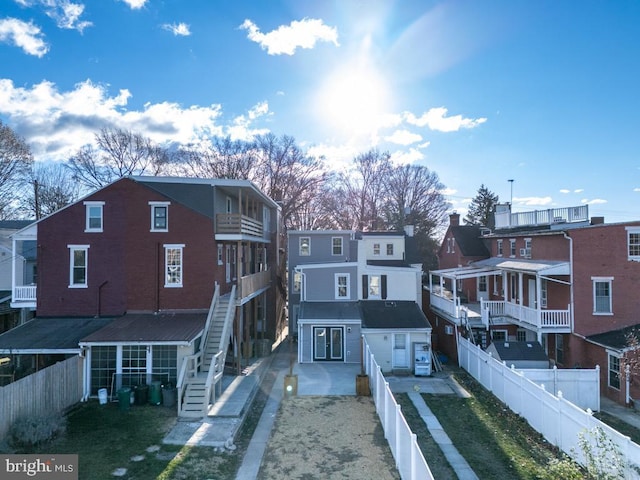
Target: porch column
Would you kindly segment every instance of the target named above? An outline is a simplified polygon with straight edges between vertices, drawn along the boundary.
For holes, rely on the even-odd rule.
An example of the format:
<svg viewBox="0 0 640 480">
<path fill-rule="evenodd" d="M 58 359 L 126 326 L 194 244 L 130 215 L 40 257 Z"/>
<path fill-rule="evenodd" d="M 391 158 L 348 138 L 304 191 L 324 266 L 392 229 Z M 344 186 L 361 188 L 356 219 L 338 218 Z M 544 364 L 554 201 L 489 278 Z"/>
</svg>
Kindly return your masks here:
<svg viewBox="0 0 640 480">
<path fill-rule="evenodd" d="M 518 305 L 522 307 L 523 305 L 523 274 L 522 272 L 518 272 Z"/>
<path fill-rule="evenodd" d="M 541 310 L 541 282 L 542 282 L 540 277 L 537 273 L 536 276 L 536 305 L 535 303 L 536 309 L 536 318 L 538 327 L 542 326 L 541 325 L 541 319 L 542 315 Z"/>
</svg>

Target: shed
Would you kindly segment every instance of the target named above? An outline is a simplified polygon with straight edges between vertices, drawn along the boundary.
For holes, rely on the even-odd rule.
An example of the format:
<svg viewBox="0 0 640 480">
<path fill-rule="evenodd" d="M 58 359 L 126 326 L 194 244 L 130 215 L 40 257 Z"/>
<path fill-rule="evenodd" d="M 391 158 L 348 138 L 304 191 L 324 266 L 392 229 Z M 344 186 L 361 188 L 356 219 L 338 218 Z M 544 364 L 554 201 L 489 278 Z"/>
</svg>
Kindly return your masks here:
<svg viewBox="0 0 640 480">
<path fill-rule="evenodd" d="M 501 341 L 492 343 L 487 347 L 486 352 L 492 354 L 493 357 L 500 361 L 504 361 L 509 367 L 513 366 L 518 369 L 547 369 L 550 365 L 549 360 L 542 346 L 539 342 L 518 341 Z"/>
</svg>

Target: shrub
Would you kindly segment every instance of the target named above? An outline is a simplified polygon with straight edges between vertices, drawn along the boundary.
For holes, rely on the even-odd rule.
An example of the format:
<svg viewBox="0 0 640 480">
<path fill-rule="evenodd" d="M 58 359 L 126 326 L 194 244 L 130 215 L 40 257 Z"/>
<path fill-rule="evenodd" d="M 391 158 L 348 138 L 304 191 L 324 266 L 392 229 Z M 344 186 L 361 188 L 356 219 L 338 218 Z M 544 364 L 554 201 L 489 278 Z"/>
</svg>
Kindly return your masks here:
<svg viewBox="0 0 640 480">
<path fill-rule="evenodd" d="M 23 417 L 17 420 L 13 423 L 9 431 L 9 440 L 10 444 L 13 448 L 24 449 L 30 449 L 53 439 L 57 436 L 65 432 L 66 426 L 66 417 L 49 415 L 50 416 Z"/>
</svg>

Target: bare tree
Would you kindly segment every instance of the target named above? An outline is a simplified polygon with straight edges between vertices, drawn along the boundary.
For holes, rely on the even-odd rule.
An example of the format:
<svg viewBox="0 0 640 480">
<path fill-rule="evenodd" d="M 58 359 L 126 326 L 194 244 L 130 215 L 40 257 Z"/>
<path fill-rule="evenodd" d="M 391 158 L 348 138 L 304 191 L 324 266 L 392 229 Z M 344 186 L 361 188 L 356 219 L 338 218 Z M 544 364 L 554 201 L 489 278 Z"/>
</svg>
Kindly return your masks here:
<svg viewBox="0 0 640 480">
<path fill-rule="evenodd" d="M 16 215 L 15 206 L 16 191 L 22 186 L 27 178 L 33 163 L 33 158 L 29 147 L 24 140 L 15 133 L 9 126 L 5 125 L 0 120 L 0 218 L 9 218 Z"/>
<path fill-rule="evenodd" d="M 233 140 L 229 137 L 220 138 L 214 136 L 209 145 L 185 147 L 180 150 L 175 163 L 178 172 L 189 177 L 210 178 L 245 179 L 249 178 L 256 162 L 251 143 L 240 140 Z"/>
<path fill-rule="evenodd" d="M 37 220 L 56 211 L 74 202 L 78 199 L 80 192 L 80 187 L 77 181 L 74 180 L 68 168 L 61 164 L 52 164 L 48 165 L 40 164 L 34 164 L 29 181 L 31 188 L 25 189 L 24 193 L 21 199 L 21 207 Z"/>
<path fill-rule="evenodd" d="M 95 135 L 96 147 L 89 145 L 81 148 L 68 162 L 68 166 L 71 170 L 75 179 L 88 189 L 98 189 L 120 178 L 131 175 L 159 175 L 169 163 L 170 156 L 167 150 L 155 144 L 148 138 L 133 132 L 115 128 L 103 128 L 99 133 Z"/>
</svg>

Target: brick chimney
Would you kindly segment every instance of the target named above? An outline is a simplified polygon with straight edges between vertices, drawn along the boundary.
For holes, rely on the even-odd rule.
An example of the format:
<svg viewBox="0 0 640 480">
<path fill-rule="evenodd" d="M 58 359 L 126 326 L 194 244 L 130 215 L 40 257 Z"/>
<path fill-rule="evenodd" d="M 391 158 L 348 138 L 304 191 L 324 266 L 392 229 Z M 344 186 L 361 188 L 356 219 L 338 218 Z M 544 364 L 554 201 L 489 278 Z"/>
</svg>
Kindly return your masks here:
<svg viewBox="0 0 640 480">
<path fill-rule="evenodd" d="M 460 224 L 460 214 L 456 213 L 458 212 L 454 212 L 450 214 L 450 226 L 459 226 Z"/>
</svg>

